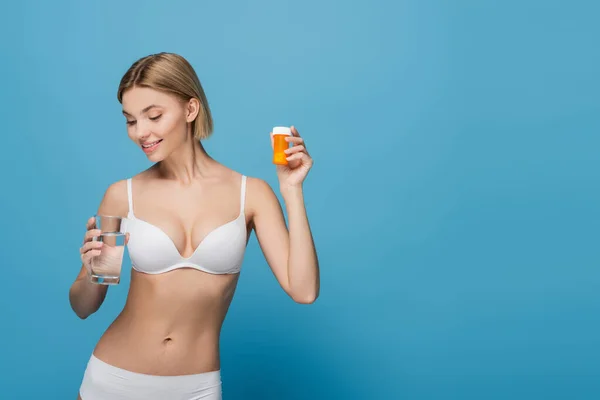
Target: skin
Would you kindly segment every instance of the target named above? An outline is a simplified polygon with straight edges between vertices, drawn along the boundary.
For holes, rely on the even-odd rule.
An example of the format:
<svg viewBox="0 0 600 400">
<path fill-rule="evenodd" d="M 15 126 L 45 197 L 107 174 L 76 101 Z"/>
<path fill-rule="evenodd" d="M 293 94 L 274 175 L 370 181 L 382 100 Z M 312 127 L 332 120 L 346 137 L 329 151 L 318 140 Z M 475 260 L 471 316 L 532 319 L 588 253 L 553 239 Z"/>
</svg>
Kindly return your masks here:
<svg viewBox="0 0 600 400">
<path fill-rule="evenodd" d="M 132 88 L 123 95 L 123 107 L 129 137 L 142 152 L 141 144 L 162 140 L 157 149 L 147 156 L 153 165 L 132 178 L 133 207 L 136 217 L 158 226 L 170 237 L 180 254 L 185 257 L 190 255 L 206 235 L 219 226 L 236 218 L 239 213 L 241 175 L 211 158 L 198 140 L 193 138 L 191 124 L 198 114 L 200 104 L 197 99 L 183 101 L 169 94 L 146 88 Z M 239 274 L 216 275 L 188 268 L 184 268 L 152 276 L 132 269 L 130 287 L 124 308 L 100 339 L 94 351 L 96 357 L 114 366 L 136 372 L 157 375 L 181 375 L 220 370 L 219 338 L 223 322 L 235 291 Z M 303 183 L 313 163 L 297 130 L 292 127 L 293 136 L 287 139 L 293 144 L 288 151 L 288 166 L 276 166 L 280 190 L 288 216 L 288 227 L 285 222 L 282 208 L 272 188 L 262 179 L 247 177 L 245 212 L 248 237 L 254 231 L 267 262 L 282 289 L 297 303 L 310 304 L 318 298 L 320 286 L 318 261 L 303 199 Z M 81 253 L 82 267 L 69 292 L 71 307 L 80 318 L 84 319 L 96 312 L 103 302 L 110 287 L 91 283 L 88 277 L 89 260 L 102 252 L 101 242 L 90 241 L 98 232 L 93 216 L 87 222 Z M 110 184 L 98 208 L 98 214 L 127 216 L 128 207 L 126 180 Z"/>
</svg>

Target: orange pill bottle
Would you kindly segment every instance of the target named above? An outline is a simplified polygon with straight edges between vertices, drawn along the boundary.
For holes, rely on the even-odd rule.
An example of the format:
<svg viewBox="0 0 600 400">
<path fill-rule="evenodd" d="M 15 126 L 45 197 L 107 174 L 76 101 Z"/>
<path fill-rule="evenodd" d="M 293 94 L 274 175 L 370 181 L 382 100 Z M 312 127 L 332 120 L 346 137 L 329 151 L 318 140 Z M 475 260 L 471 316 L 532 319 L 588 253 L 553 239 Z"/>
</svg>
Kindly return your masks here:
<svg viewBox="0 0 600 400">
<path fill-rule="evenodd" d="M 273 127 L 273 164 L 282 165 L 287 165 L 288 163 L 286 159 L 287 156 L 284 151 L 289 148 L 289 142 L 286 141 L 286 137 L 291 136 L 291 129 L 287 127 Z"/>
</svg>

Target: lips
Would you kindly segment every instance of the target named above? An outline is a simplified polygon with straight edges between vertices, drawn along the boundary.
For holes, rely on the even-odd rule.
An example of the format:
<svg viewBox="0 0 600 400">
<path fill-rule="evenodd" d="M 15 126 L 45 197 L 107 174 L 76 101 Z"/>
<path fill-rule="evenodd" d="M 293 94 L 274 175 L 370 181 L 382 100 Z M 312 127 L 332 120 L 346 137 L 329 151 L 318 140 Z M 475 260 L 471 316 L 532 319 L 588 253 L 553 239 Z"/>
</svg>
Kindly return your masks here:
<svg viewBox="0 0 600 400">
<path fill-rule="evenodd" d="M 145 143 L 141 144 L 141 146 L 144 152 L 147 154 L 154 152 L 158 147 L 162 141 L 162 139 L 159 140 Z"/>
</svg>

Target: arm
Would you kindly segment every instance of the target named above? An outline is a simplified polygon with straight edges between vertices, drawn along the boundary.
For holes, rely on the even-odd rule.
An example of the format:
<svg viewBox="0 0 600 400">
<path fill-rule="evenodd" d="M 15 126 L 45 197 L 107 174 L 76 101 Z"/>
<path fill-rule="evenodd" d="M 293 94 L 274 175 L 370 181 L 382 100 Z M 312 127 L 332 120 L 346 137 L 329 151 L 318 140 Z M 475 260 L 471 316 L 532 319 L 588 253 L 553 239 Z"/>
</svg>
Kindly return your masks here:
<svg viewBox="0 0 600 400">
<path fill-rule="evenodd" d="M 107 294 L 108 286 L 96 284 L 90 282 L 85 264 L 82 264 L 80 271 L 70 288 L 69 293 L 69 299 L 71 307 L 78 317 L 84 319 L 97 311 L 102 304 Z M 125 181 L 120 181 L 111 185 L 106 191 L 98 209 L 98 214 L 115 215 L 127 215 L 128 206 Z M 94 235 L 95 223 L 91 217 L 88 221 L 86 236 L 84 239 L 84 244 Z"/>
<path fill-rule="evenodd" d="M 82 319 L 85 319 L 99 309 L 105 298 L 109 286 L 90 283 L 89 276 L 88 276 L 85 265 L 82 265 L 80 272 L 72 285 L 69 292 L 69 299 L 71 307 L 77 316 Z"/>
<path fill-rule="evenodd" d="M 302 187 L 287 187 L 281 192 L 284 200 L 289 222 L 289 230 L 286 226 L 283 211 L 275 194 L 271 188 L 266 182 L 255 178 L 248 180 L 248 188 L 251 196 L 249 202 L 252 209 L 254 227 L 258 241 L 266 260 L 284 291 L 296 302 L 306 304 L 313 303 L 319 295 L 320 283 L 318 260 L 309 224 L 305 207 Z"/>
<path fill-rule="evenodd" d="M 282 210 L 278 200 L 270 186 L 264 181 L 252 179 L 250 187 L 252 193 L 253 223 L 259 243 L 267 261 L 281 286 L 294 301 L 305 304 L 312 303 L 317 299 L 320 289 L 320 275 L 318 261 L 305 207 L 303 191 L 303 183 L 314 162 L 306 150 L 305 143 L 293 125 L 291 129 L 292 135 L 285 139 L 293 145 L 286 150 L 287 165 L 277 165 L 277 172 L 281 193 L 284 200 L 289 222 L 289 230 L 286 226 Z"/>
</svg>

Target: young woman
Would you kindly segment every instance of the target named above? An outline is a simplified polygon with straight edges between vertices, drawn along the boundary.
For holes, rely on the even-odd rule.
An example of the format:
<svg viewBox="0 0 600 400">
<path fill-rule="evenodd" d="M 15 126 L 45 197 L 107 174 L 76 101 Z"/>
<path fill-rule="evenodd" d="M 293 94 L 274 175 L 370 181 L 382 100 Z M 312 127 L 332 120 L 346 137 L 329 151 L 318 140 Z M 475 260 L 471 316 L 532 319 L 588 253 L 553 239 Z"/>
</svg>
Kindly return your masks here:
<svg viewBox="0 0 600 400">
<path fill-rule="evenodd" d="M 212 117 L 203 89 L 192 66 L 181 55 L 162 53 L 142 58 L 134 63 L 122 78 L 118 91 L 130 138 L 154 165 L 129 179 L 116 182 L 108 187 L 99 207 L 98 214 L 127 216 L 128 247 L 132 268 L 129 292 L 124 308 L 99 341 L 88 363 L 79 392 L 79 400 L 222 399 L 219 342 L 221 328 L 236 287 L 249 234 L 254 230 L 266 260 L 283 290 L 297 303 L 309 304 L 316 300 L 320 287 L 318 262 L 303 199 L 303 183 L 313 163 L 296 128 L 287 139 L 292 145 L 287 151 L 288 165 L 276 167 L 280 190 L 288 216 L 288 227 L 275 193 L 264 180 L 245 176 L 222 165 L 207 154 L 201 142 L 213 132 Z M 88 274 L 90 259 L 102 253 L 102 243 L 91 239 L 99 234 L 93 217 L 88 220 L 81 253 L 82 267 L 70 290 L 70 302 L 75 313 L 83 320 L 99 309 L 106 295 L 108 286 L 91 283 Z"/>
</svg>

